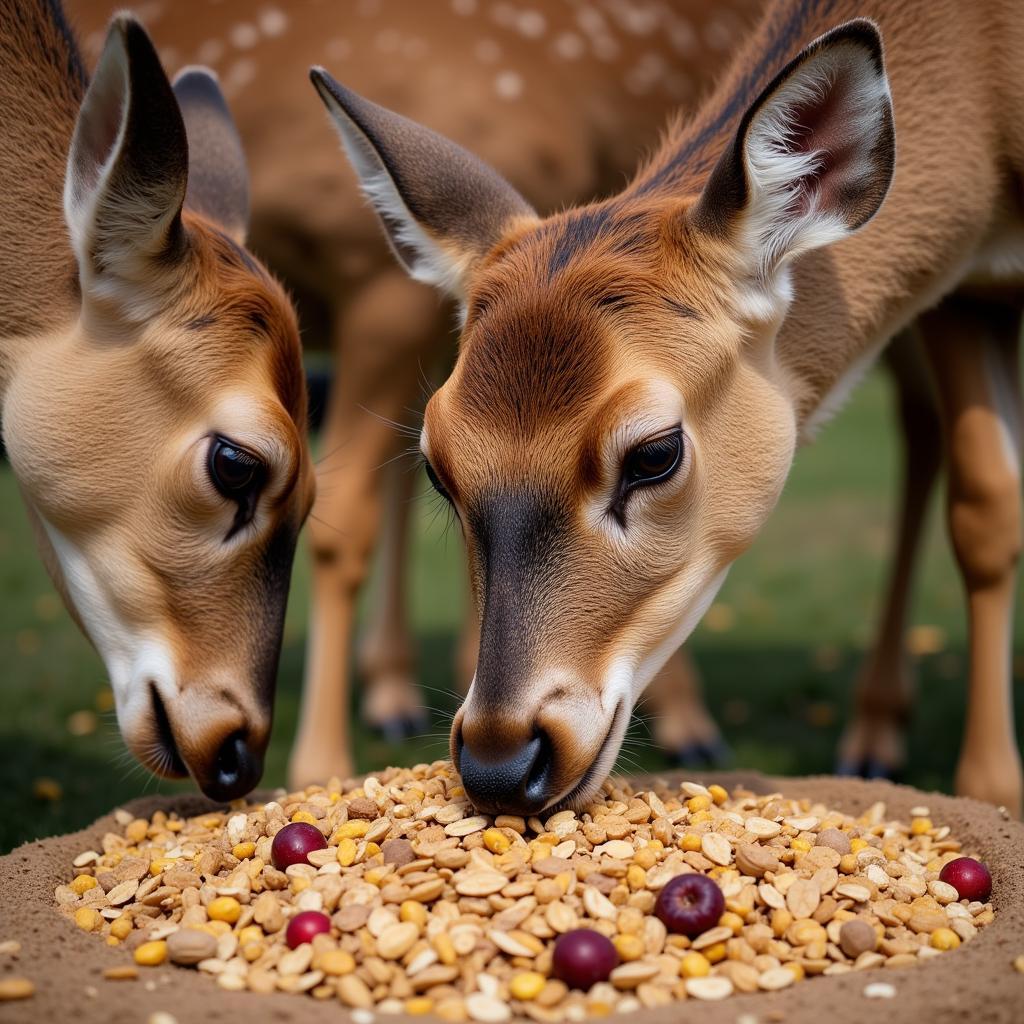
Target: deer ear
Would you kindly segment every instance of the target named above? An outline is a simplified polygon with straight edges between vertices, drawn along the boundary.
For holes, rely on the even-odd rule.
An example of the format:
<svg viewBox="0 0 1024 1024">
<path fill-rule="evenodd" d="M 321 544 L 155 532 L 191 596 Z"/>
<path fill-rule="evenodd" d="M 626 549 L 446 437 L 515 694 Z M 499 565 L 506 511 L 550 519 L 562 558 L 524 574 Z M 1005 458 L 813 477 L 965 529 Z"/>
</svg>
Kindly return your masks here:
<svg viewBox="0 0 1024 1024">
<path fill-rule="evenodd" d="M 807 46 L 773 81 L 747 111 L 732 142 L 718 162 L 692 215 L 697 225 L 737 243 L 751 273 L 761 285 L 771 285 L 785 262 L 799 253 L 837 241 L 864 225 L 880 208 L 893 176 L 895 153 L 893 114 L 879 31 L 872 22 L 860 18 L 840 26 Z"/>
<path fill-rule="evenodd" d="M 149 37 L 135 19 L 121 14 L 113 20 L 95 74 L 86 92 L 73 134 L 65 181 L 64 206 L 83 291 L 83 302 L 116 307 L 120 314 L 143 320 L 151 313 L 148 301 L 160 281 L 159 270 L 165 271 L 186 253 L 186 241 L 180 218 L 187 183 L 188 152 L 184 125 L 174 95 Z"/>
<path fill-rule="evenodd" d="M 205 67 L 186 67 L 175 77 L 173 88 L 184 121 L 188 143 L 188 181 L 184 207 L 195 210 L 217 223 L 240 245 L 245 243 L 249 222 L 249 188 L 247 167 L 241 139 L 215 74 Z"/>
<path fill-rule="evenodd" d="M 450 140 L 410 120 L 374 104 L 340 85 L 323 68 L 312 68 L 311 79 L 331 115 L 363 189 L 377 213 L 396 256 L 413 278 L 438 286 L 458 298 L 463 299 L 467 277 L 473 264 L 490 250 L 517 219 L 537 217 L 533 210 L 512 186 L 493 169 Z"/>
</svg>

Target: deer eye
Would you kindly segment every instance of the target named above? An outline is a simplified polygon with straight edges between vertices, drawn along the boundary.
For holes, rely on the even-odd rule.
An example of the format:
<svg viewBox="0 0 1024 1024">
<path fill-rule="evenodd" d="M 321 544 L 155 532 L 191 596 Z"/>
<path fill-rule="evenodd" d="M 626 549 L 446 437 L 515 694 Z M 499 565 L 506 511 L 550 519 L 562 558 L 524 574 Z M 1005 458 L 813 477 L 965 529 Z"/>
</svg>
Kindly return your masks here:
<svg viewBox="0 0 1024 1024">
<path fill-rule="evenodd" d="M 671 432 L 643 443 L 632 450 L 623 462 L 622 481 L 623 492 L 627 492 L 638 487 L 651 485 L 665 481 L 673 475 L 681 463 L 684 445 L 681 427 L 676 427 Z"/>
<path fill-rule="evenodd" d="M 237 505 L 237 511 L 230 530 L 225 539 L 229 539 L 242 528 L 250 523 L 254 517 L 260 492 L 265 482 L 267 474 L 266 466 L 261 459 L 225 438 L 215 436 L 211 442 L 207 463 L 208 473 L 212 483 L 220 494 Z"/>
<path fill-rule="evenodd" d="M 426 474 L 430 483 L 436 492 L 443 498 L 450 503 L 452 503 L 451 496 L 443 484 L 429 461 L 424 457 L 423 461 Z"/>
</svg>

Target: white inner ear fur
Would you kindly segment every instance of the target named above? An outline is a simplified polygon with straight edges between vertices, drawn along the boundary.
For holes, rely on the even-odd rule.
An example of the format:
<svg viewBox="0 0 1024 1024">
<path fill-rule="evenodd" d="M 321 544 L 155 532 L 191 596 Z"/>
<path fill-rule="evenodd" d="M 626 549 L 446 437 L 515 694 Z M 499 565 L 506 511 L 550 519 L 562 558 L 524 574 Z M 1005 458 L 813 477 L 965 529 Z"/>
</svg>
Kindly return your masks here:
<svg viewBox="0 0 1024 1024">
<path fill-rule="evenodd" d="M 889 99 L 889 84 L 862 47 L 851 43 L 825 48 L 805 61 L 765 102 L 750 123 L 743 151 L 750 197 L 742 228 L 746 260 L 755 282 L 750 306 L 770 319 L 779 314 L 779 303 L 789 303 L 791 293 L 787 262 L 800 253 L 835 242 L 853 232 L 841 206 L 826 206 L 816 174 L 823 169 L 824 146 L 815 146 L 814 130 L 802 138 L 798 111 L 824 101 L 838 87 L 843 91 L 836 110 L 827 115 L 826 140 L 842 142 L 844 158 L 838 166 L 825 170 L 826 178 L 838 175 L 850 191 L 868 183 L 873 173 L 871 151 L 883 126 Z M 801 142 L 809 148 L 797 148 Z"/>
<path fill-rule="evenodd" d="M 449 252 L 421 226 L 409 209 L 373 145 L 360 128 L 328 92 L 321 91 L 342 142 L 343 148 L 359 179 L 361 188 L 380 218 L 390 245 L 397 259 L 413 279 L 436 287 L 464 303 L 463 283 L 468 256 L 460 258 Z"/>
</svg>

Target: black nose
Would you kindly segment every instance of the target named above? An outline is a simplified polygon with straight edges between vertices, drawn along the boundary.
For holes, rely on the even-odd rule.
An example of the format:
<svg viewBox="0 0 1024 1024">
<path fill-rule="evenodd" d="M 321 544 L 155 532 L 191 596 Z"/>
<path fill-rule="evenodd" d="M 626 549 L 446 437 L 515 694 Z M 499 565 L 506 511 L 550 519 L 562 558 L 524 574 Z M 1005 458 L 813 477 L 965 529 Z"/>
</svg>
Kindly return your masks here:
<svg viewBox="0 0 1024 1024">
<path fill-rule="evenodd" d="M 494 814 L 507 813 L 527 816 L 541 811 L 550 801 L 554 759 L 551 742 L 545 733 L 539 731 L 517 751 L 504 760 L 488 758 L 483 751 L 475 751 L 465 742 L 461 730 L 457 738 L 458 766 L 465 791 L 476 808 L 481 812 Z"/>
<path fill-rule="evenodd" d="M 214 800 L 227 801 L 243 796 L 252 790 L 258 782 L 262 774 L 262 755 L 251 748 L 243 732 L 235 732 L 226 739 L 217 754 L 211 778 L 201 784 L 205 794 Z"/>
</svg>

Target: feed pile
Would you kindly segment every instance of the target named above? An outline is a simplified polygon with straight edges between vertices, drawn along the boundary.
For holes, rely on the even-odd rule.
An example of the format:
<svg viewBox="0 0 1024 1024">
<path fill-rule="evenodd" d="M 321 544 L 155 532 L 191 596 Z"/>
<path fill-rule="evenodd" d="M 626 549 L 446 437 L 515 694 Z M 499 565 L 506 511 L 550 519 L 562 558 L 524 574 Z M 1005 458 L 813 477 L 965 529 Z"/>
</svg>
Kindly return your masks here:
<svg viewBox="0 0 1024 1024">
<path fill-rule="evenodd" d="M 149 820 L 120 813 L 117 830 L 75 858 L 55 900 L 75 925 L 127 950 L 124 975 L 168 961 L 205 973 L 222 989 L 303 993 L 374 1013 L 436 1014 L 448 1020 L 503 1021 L 515 1016 L 559 1021 L 792 986 L 817 976 L 909 966 L 955 948 L 994 920 L 991 904 L 962 895 L 938 875 L 961 855 L 961 843 L 920 806 L 908 822 L 890 821 L 880 802 L 857 818 L 809 801 L 684 782 L 677 790 L 639 791 L 611 780 L 589 808 L 530 819 L 476 815 L 448 761 L 390 770 L 346 790 L 338 780 L 257 805 L 183 819 L 157 812 Z M 724 910 L 704 923 L 682 903 L 665 909 L 673 878 L 697 873 L 720 889 Z M 600 933 L 615 949 L 586 990 L 574 987 L 571 954 L 581 928 Z"/>
</svg>

